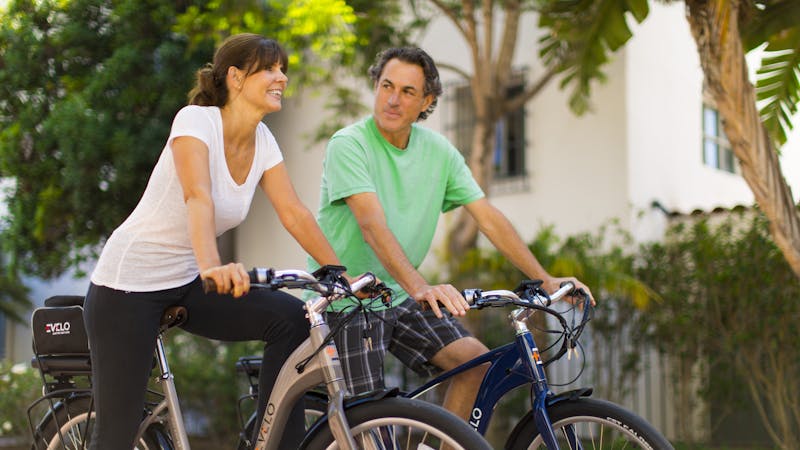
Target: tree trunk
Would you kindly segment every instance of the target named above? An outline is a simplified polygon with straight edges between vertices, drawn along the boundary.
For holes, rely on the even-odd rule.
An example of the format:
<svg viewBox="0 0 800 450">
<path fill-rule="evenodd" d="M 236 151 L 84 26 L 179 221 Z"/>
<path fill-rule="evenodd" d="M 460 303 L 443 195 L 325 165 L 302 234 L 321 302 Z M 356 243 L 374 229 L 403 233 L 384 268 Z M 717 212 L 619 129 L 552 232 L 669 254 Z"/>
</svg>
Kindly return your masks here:
<svg viewBox="0 0 800 450">
<path fill-rule="evenodd" d="M 505 92 L 508 80 L 512 72 L 511 67 L 518 37 L 519 22 L 522 10 L 522 1 L 516 0 L 475 2 L 471 0 L 461 0 L 460 7 L 438 0 L 431 1 L 456 27 L 470 50 L 473 68 L 470 81 L 475 117 L 471 151 L 468 164 L 475 179 L 487 195 L 493 173 L 492 163 L 495 133 L 495 123 L 509 105 Z M 456 219 L 448 230 L 448 264 L 452 269 L 464 254 L 476 247 L 479 230 L 477 224 L 462 207 L 457 213 Z M 526 101 L 536 94 L 551 77 L 551 72 L 531 91 L 522 96 Z M 495 33 L 495 17 L 501 11 L 501 33 Z"/>
<path fill-rule="evenodd" d="M 472 148 L 467 163 L 476 181 L 487 195 L 491 179 L 492 149 L 492 143 L 494 139 L 494 127 L 490 126 L 487 120 L 478 118 L 475 123 L 473 131 Z M 477 223 L 463 207 L 457 211 L 457 218 L 450 229 L 448 245 L 449 255 L 448 261 L 451 267 L 455 267 L 458 261 L 471 249 L 476 247 L 479 230 Z"/>
<path fill-rule="evenodd" d="M 771 235 L 795 274 L 800 278 L 800 217 L 789 188 L 783 177 L 775 148 L 760 119 L 756 105 L 755 89 L 750 82 L 738 23 L 739 11 L 742 0 L 686 0 L 689 23 L 697 45 L 708 88 L 724 121 L 723 127 L 741 167 L 742 174 L 752 191 L 758 205 L 770 222 Z M 746 358 L 750 356 L 765 356 L 763 352 L 745 350 L 740 353 L 736 366 L 747 383 L 753 403 L 774 443 L 780 448 L 788 448 L 785 443 L 796 444 L 795 424 L 791 424 L 792 410 L 779 400 L 786 397 L 783 372 L 774 365 L 763 371 L 765 361 L 760 358 Z M 789 384 L 795 377 L 789 376 Z M 771 355 L 767 352 L 768 364 Z"/>
<path fill-rule="evenodd" d="M 770 222 L 770 231 L 775 242 L 796 275 L 800 278 L 800 214 L 794 203 L 790 188 L 784 179 L 774 145 L 760 119 L 756 104 L 755 90 L 748 77 L 748 72 L 737 19 L 741 0 L 686 0 L 688 11 L 687 17 L 696 43 L 708 88 L 724 121 L 723 127 L 741 167 L 742 174 L 752 191 L 758 205 Z"/>
</svg>

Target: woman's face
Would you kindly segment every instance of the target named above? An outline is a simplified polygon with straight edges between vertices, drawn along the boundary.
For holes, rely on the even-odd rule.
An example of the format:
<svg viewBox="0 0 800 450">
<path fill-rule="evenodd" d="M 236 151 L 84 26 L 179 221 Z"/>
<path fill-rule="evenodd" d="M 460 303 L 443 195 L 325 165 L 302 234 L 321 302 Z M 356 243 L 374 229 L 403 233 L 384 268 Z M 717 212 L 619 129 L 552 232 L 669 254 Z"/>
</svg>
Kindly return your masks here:
<svg viewBox="0 0 800 450">
<path fill-rule="evenodd" d="M 282 96 L 288 82 L 288 77 L 284 74 L 282 65 L 277 63 L 271 67 L 246 75 L 241 86 L 241 94 L 244 99 L 266 114 L 280 110 L 282 106 Z"/>
</svg>

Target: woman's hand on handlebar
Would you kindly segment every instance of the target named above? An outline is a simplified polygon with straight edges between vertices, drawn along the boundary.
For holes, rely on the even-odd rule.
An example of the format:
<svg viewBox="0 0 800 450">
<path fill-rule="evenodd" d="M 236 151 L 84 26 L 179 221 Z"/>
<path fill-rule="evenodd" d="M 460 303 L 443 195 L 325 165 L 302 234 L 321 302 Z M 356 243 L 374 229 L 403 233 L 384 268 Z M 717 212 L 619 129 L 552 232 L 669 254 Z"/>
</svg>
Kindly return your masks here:
<svg viewBox="0 0 800 450">
<path fill-rule="evenodd" d="M 201 279 L 209 279 L 213 280 L 218 294 L 230 294 L 236 298 L 240 297 L 248 293 L 250 289 L 250 278 L 242 263 L 231 263 L 223 265 L 212 267 L 201 272 Z"/>
</svg>

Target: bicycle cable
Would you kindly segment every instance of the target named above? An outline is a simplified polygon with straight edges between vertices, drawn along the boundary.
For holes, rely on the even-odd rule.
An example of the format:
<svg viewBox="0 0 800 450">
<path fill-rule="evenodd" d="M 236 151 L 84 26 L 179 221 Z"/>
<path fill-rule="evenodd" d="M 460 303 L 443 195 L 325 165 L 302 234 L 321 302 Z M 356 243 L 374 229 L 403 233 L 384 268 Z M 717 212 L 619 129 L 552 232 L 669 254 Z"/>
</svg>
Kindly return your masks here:
<svg viewBox="0 0 800 450">
<path fill-rule="evenodd" d="M 346 287 L 344 297 L 338 300 L 348 299 L 355 304 L 349 306 L 352 307 L 352 311 L 347 312 L 343 319 L 333 327 L 320 345 L 306 358 L 298 363 L 294 368 L 301 374 L 314 357 L 324 348 L 333 341 L 336 335 L 341 332 L 348 323 L 362 310 L 365 316 L 365 323 L 368 323 L 367 313 L 372 311 L 364 303 L 364 299 L 359 298 L 347 287 Z M 382 289 L 378 296 L 369 298 L 370 304 L 376 301 L 385 299 L 385 291 Z M 325 283 L 326 286 L 332 286 L 336 283 Z M 339 287 L 347 286 L 346 282 Z M 340 312 L 347 311 L 347 307 Z M 328 299 L 328 305 L 332 302 Z"/>
</svg>

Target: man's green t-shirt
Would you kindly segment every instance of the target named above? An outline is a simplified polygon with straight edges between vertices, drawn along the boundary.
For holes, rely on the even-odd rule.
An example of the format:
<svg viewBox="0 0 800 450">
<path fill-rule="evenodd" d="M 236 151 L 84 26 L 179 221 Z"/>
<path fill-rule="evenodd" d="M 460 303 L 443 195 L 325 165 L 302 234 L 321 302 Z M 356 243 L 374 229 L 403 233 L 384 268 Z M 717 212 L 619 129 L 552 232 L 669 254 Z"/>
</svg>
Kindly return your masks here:
<svg viewBox="0 0 800 450">
<path fill-rule="evenodd" d="M 370 246 L 366 243 L 356 220 L 345 201 L 346 197 L 365 192 L 375 192 L 385 212 L 388 226 L 394 234 L 412 265 L 418 268 L 429 251 L 440 214 L 483 197 L 484 194 L 474 179 L 461 154 L 444 136 L 416 124 L 412 128 L 407 149 L 400 149 L 387 142 L 376 127 L 374 119 L 370 116 L 337 132 L 329 141 L 324 162 L 318 218 L 321 228 L 350 274 L 355 275 L 369 271 L 375 274 L 393 290 L 395 305 L 409 297 L 383 267 Z M 309 257 L 309 268 L 315 270 L 319 265 Z"/>
</svg>

